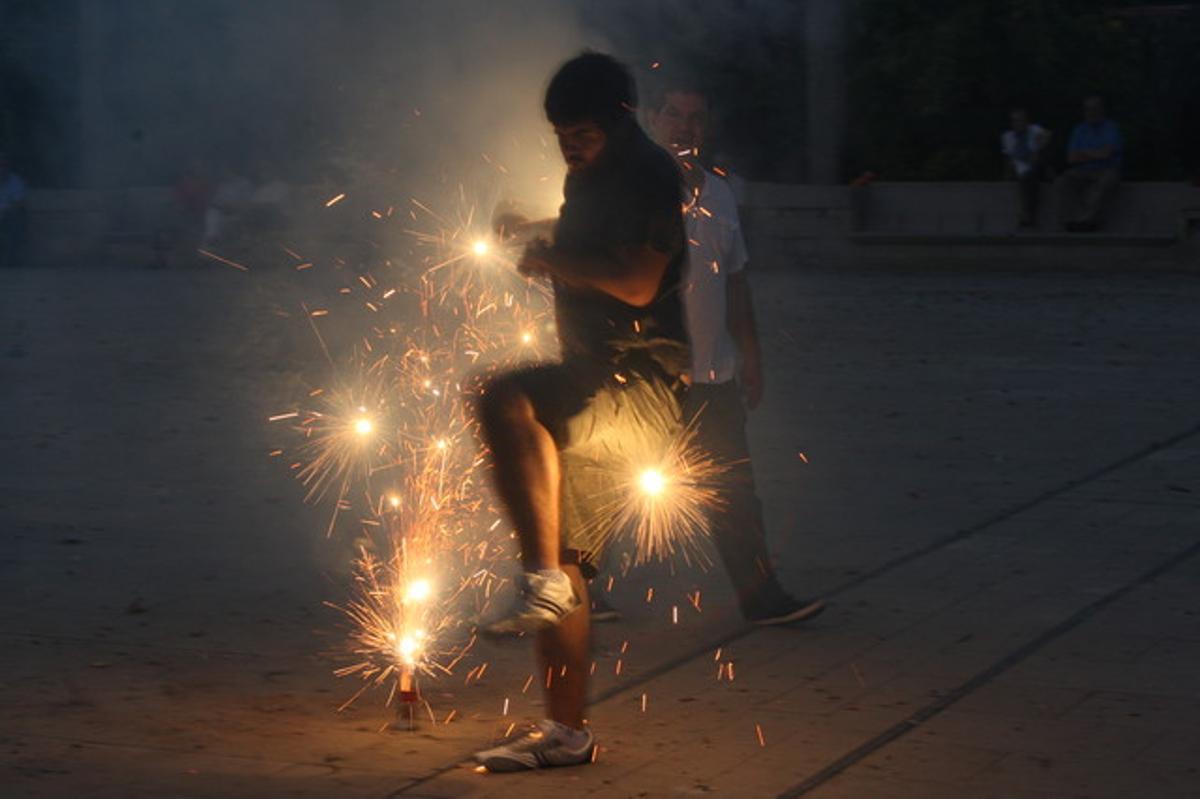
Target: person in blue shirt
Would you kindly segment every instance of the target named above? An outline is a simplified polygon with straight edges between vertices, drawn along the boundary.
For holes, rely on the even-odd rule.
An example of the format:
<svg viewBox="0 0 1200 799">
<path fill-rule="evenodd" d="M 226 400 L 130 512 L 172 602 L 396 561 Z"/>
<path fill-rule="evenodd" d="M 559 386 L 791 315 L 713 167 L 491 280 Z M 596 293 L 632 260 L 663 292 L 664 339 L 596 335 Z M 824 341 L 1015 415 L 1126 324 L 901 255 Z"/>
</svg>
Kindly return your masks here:
<svg viewBox="0 0 1200 799">
<path fill-rule="evenodd" d="M 1123 152 L 1123 138 L 1118 125 L 1106 116 L 1104 101 L 1098 96 L 1090 96 L 1084 102 L 1084 120 L 1075 127 L 1069 139 L 1067 157 L 1068 167 L 1059 180 L 1060 218 L 1066 230 L 1074 232 L 1093 232 L 1099 228 L 1105 210 L 1119 182 Z"/>
<path fill-rule="evenodd" d="M 27 221 L 26 200 L 26 186 L 23 180 L 11 171 L 6 153 L 0 152 L 0 268 L 6 268 L 20 265 Z"/>
</svg>

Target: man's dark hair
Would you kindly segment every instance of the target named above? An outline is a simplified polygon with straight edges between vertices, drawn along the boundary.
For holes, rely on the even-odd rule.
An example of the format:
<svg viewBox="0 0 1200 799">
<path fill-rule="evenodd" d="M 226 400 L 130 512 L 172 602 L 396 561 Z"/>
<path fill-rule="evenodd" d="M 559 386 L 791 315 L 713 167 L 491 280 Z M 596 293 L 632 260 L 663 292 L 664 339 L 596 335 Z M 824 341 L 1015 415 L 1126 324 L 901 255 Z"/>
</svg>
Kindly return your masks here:
<svg viewBox="0 0 1200 799">
<path fill-rule="evenodd" d="M 606 129 L 631 116 L 637 101 L 634 81 L 627 68 L 610 55 L 588 51 L 571 59 L 561 66 L 551 80 L 545 95 L 544 107 L 547 118 L 553 125 L 564 125 L 592 121 Z"/>
<path fill-rule="evenodd" d="M 686 94 L 698 94 L 708 100 L 708 90 L 696 79 L 687 73 L 676 71 L 665 71 L 661 69 L 656 70 L 650 82 L 649 102 L 648 109 L 657 112 L 662 110 L 666 103 L 668 95 L 677 93 Z"/>
</svg>

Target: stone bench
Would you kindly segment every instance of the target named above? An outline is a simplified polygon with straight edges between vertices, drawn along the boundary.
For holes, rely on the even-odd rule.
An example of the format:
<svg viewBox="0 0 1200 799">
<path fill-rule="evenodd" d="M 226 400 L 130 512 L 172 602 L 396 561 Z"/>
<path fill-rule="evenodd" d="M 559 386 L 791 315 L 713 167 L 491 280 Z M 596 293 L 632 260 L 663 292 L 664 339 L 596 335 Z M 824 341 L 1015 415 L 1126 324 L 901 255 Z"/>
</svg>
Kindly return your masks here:
<svg viewBox="0 0 1200 799">
<path fill-rule="evenodd" d="M 1111 245 L 1128 246 L 1167 245 L 1177 242 L 1188 233 L 1185 209 L 1200 207 L 1200 188 L 1180 183 L 1124 183 L 1119 186 L 1106 215 L 1106 222 L 1097 234 L 1066 234 L 1057 224 L 1058 199 L 1054 184 L 1044 184 L 1037 228 L 1021 229 L 1016 226 L 1016 187 L 1012 182 L 965 183 L 878 183 L 852 191 L 853 223 L 849 239 L 861 244 L 970 244 L 1012 246 L 1035 245 Z"/>
<path fill-rule="evenodd" d="M 869 245 L 938 245 L 1023 246 L 1057 246 L 1080 247 L 1108 245 L 1123 247 L 1168 246 L 1175 244 L 1179 239 L 1178 234 L 1159 234 L 1082 233 L 1022 231 L 1009 234 L 921 233 L 855 232 L 849 238 L 855 243 Z"/>
</svg>

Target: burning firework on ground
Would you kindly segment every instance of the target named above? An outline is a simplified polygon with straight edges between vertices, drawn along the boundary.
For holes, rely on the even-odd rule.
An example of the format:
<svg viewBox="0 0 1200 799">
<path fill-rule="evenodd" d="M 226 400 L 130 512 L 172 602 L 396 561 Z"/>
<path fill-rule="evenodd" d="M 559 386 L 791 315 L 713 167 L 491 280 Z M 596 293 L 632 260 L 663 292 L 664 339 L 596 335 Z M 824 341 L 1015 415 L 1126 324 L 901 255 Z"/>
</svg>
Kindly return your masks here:
<svg viewBox="0 0 1200 799">
<path fill-rule="evenodd" d="M 415 676 L 448 674 L 472 646 L 471 622 L 499 584 L 496 565 L 511 554 L 498 510 L 490 504 L 482 468 L 484 463 L 469 399 L 471 384 L 491 371 L 548 355 L 553 338 L 548 287 L 528 280 L 514 271 L 511 251 L 480 226 L 460 190 L 454 214 L 440 214 L 415 199 L 404 223 L 419 256 L 357 277 L 356 290 L 368 311 L 368 323 L 341 364 L 329 353 L 315 318 L 326 313 L 307 313 L 330 363 L 342 374 L 328 390 L 315 389 L 303 407 L 271 418 L 289 424 L 301 437 L 294 472 L 308 489 L 307 499 L 332 506 L 328 533 L 347 529 L 359 533 L 352 597 L 339 607 L 351 623 L 352 662 L 336 673 L 360 678 L 365 683 L 350 701 L 369 688 L 386 689 L 388 704 L 404 692 L 415 693 Z M 393 215 L 379 213 L 381 223 Z"/>
</svg>

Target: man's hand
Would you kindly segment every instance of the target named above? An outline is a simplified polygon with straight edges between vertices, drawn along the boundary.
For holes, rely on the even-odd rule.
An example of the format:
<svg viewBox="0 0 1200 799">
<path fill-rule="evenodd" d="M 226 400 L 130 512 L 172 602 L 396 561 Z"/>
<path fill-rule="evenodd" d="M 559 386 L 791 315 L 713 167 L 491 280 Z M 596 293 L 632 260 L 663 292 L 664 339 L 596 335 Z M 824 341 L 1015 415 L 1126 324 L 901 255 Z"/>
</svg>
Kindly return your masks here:
<svg viewBox="0 0 1200 799">
<path fill-rule="evenodd" d="M 493 233 L 502 241 L 515 238 L 523 227 L 529 224 L 530 220 L 526 216 L 510 211 L 497 210 L 492 219 L 492 225 Z"/>
<path fill-rule="evenodd" d="M 760 348 L 751 294 L 745 271 L 738 271 L 730 275 L 726 285 L 727 318 L 726 325 L 736 344 L 741 358 L 741 368 L 739 376 L 739 383 L 746 407 L 751 410 L 755 409 L 761 401 L 764 393 L 764 381 Z"/>
<path fill-rule="evenodd" d="M 517 265 L 518 272 L 527 277 L 535 277 L 552 274 L 553 270 L 549 258 L 551 247 L 546 241 L 539 239 L 530 243 L 525 249 Z"/>
<path fill-rule="evenodd" d="M 749 410 L 754 410 L 761 402 L 764 392 L 764 380 L 761 362 L 757 353 L 743 358 L 739 382 L 745 404 Z"/>
</svg>

